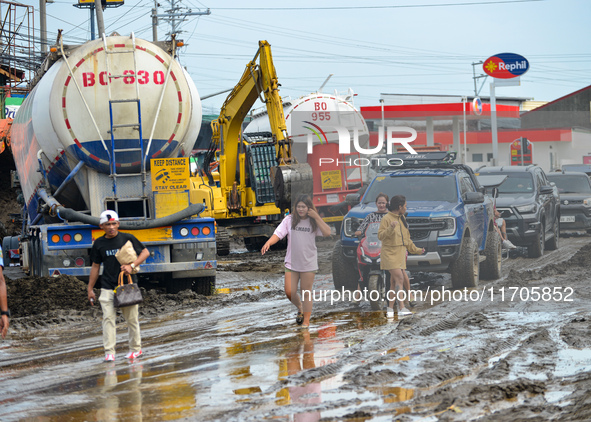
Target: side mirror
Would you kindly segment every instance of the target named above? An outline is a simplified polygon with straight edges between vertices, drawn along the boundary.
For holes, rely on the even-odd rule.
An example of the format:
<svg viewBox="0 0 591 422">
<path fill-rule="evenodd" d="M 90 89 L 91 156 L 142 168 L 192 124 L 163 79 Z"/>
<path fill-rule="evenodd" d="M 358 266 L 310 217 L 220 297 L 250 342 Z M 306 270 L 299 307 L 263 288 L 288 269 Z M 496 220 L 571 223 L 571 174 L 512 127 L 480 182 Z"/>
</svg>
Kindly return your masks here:
<svg viewBox="0 0 591 422">
<path fill-rule="evenodd" d="M 484 194 L 480 192 L 466 192 L 464 195 L 464 202 L 467 204 L 480 204 L 484 202 Z"/>
<path fill-rule="evenodd" d="M 553 192 L 553 187 L 551 186 L 542 186 L 540 189 L 540 194 L 552 194 Z"/>
<path fill-rule="evenodd" d="M 493 187 L 492 190 L 492 197 L 496 199 L 498 196 L 499 192 L 498 187 Z"/>
<path fill-rule="evenodd" d="M 353 193 L 351 194 L 347 194 L 345 200 L 349 206 L 355 206 L 360 203 L 360 195 L 357 193 Z"/>
</svg>

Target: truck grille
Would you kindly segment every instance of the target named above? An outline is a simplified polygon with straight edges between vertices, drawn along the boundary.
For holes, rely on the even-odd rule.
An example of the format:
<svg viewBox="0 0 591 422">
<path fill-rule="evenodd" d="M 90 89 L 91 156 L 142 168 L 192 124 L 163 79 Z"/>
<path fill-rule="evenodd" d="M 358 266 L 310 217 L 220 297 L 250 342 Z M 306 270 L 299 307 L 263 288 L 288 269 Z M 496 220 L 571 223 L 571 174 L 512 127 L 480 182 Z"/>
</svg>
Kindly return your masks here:
<svg viewBox="0 0 591 422">
<path fill-rule="evenodd" d="M 414 217 L 407 218 L 407 220 L 412 241 L 427 239 L 432 231 L 437 231 L 441 230 L 445 228 L 445 223 L 438 221 L 433 221 L 429 218 Z"/>
<path fill-rule="evenodd" d="M 497 208 L 497 212 L 498 210 L 502 218 L 506 219 L 512 216 L 513 214 L 513 213 L 512 209 L 508 208 Z"/>
</svg>

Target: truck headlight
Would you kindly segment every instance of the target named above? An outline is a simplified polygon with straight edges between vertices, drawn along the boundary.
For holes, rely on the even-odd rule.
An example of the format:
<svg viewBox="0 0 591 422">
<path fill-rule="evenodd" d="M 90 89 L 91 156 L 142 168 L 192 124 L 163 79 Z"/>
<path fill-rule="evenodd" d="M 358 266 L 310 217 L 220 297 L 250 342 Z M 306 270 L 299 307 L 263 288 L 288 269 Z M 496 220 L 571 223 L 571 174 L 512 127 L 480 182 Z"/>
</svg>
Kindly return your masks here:
<svg viewBox="0 0 591 422">
<path fill-rule="evenodd" d="M 531 213 L 535 212 L 535 204 L 531 204 L 529 205 L 517 206 L 516 209 L 518 212 L 523 213 Z"/>
<path fill-rule="evenodd" d="M 591 198 L 587 198 L 583 200 L 583 202 L 584 206 L 589 207 L 591 207 Z"/>
<path fill-rule="evenodd" d="M 440 222 L 444 224 L 443 228 L 439 230 L 439 236 L 443 237 L 447 236 L 451 236 L 455 234 L 456 230 L 456 222 L 455 218 L 451 217 L 444 217 L 442 218 L 433 218 L 432 221 L 436 222 Z"/>
<path fill-rule="evenodd" d="M 350 218 L 345 218 L 343 221 L 343 225 L 342 225 L 344 232 L 345 236 L 350 237 L 354 237 L 355 230 L 358 228 L 359 224 L 359 219 L 355 217 L 348 217 Z"/>
</svg>

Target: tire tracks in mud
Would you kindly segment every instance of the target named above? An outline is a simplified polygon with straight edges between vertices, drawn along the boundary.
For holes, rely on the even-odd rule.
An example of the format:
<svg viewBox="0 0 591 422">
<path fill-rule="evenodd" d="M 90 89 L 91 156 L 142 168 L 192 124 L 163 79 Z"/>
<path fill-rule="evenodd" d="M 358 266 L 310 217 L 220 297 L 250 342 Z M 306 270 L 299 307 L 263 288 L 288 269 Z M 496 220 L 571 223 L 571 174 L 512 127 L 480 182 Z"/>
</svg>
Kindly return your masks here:
<svg viewBox="0 0 591 422">
<path fill-rule="evenodd" d="M 588 371 L 560 377 L 556 372 L 561 360 L 560 351 L 568 347 L 590 348 L 591 314 L 577 308 L 567 310 L 555 305 L 550 311 L 528 319 L 523 316 L 536 308 L 519 303 L 492 306 L 480 303 L 450 301 L 432 305 L 420 304 L 414 316 L 388 325 L 377 325 L 359 330 L 355 327 L 339 330 L 339 339 L 349 346 L 336 353 L 334 362 L 288 376 L 248 396 L 248 400 L 222 409 L 204 409 L 212 420 L 262 420 L 261 411 L 268 418 L 281 417 L 300 412 L 326 412 L 337 416 L 323 416 L 323 421 L 397 414 L 396 419 L 411 420 L 405 413 L 432 420 L 464 420 L 476 418 L 493 421 L 532 419 L 586 420 L 591 414 L 588 392 L 591 388 L 591 375 Z M 182 352 L 196 357 L 204 344 L 232 338 L 238 346 L 253 349 L 280 347 L 284 339 L 299 336 L 288 328 L 293 324 L 292 315 L 283 311 L 289 304 L 283 299 L 282 282 L 275 267 L 272 277 L 275 281 L 261 291 L 239 290 L 241 285 L 263 283 L 256 274 L 242 271 L 238 275 L 222 271 L 220 277 L 233 293 L 212 298 L 195 298 L 187 291 L 188 306 L 163 296 L 153 309 L 157 314 L 147 314 L 146 345 L 155 354 L 166 353 L 171 342 L 184 342 Z M 590 239 L 577 239 L 578 244 L 555 252 L 549 252 L 540 260 L 510 259 L 502 279 L 484 284 L 485 288 L 507 286 L 537 286 L 549 280 L 561 284 L 575 279 L 579 288 L 586 285 L 584 276 L 591 263 L 591 247 L 582 245 Z M 292 404 L 274 406 L 280 391 L 290 385 L 296 387 L 335 377 L 343 381 L 323 402 L 303 408 Z M 96 338 L 92 347 L 86 340 L 77 344 L 81 349 L 49 350 L 48 356 L 71 357 L 63 363 L 70 364 L 88 354 L 98 343 Z M 181 312 L 212 313 L 211 318 L 200 321 L 179 319 L 168 331 L 155 328 L 160 320 L 170 322 Z M 336 307 L 319 306 L 314 309 L 314 320 L 328 319 L 337 312 L 351 312 L 352 306 L 342 304 Z M 545 393 L 561 389 L 572 389 L 559 406 L 547 399 Z M 46 367 L 46 383 L 37 387 L 32 383 L 24 389 L 39 391 L 59 384 Z M 8 369 L 34 364 L 31 352 L 22 356 L 23 361 L 13 361 Z M 360 399 L 361 393 L 371 392 L 384 403 L 377 405 L 375 400 Z M 391 387 L 411 390 L 407 397 L 391 391 Z M 255 308 L 241 307 L 241 303 L 261 301 Z M 576 292 L 584 301 L 589 297 L 588 289 Z M 101 331 L 98 317 L 93 323 L 96 337 Z M 39 334 L 48 328 L 42 326 L 30 331 Z M 274 261 L 282 261 L 282 252 L 277 252 Z M 253 325 L 252 310 L 257 311 L 257 320 Z M 163 342 L 163 334 L 174 337 Z M 221 317 L 230 308 L 232 315 Z M 158 312 L 167 312 L 160 318 L 156 317 Z M 80 368 L 83 363 L 75 363 L 73 368 Z M 245 257 L 254 260 L 257 253 Z M 210 326 L 215 319 L 219 327 Z"/>
<path fill-rule="evenodd" d="M 545 398 L 545 393 L 560 389 L 565 383 L 563 378 L 556 376 L 558 352 L 566 347 L 591 347 L 591 340 L 585 340 L 591 333 L 591 314 L 580 311 L 575 315 L 565 315 L 559 305 L 551 304 L 544 309 L 537 308 L 527 302 L 504 304 L 498 308 L 477 302 L 449 303 L 437 304 L 429 310 L 441 314 L 439 318 L 419 315 L 403 320 L 387 332 L 379 330 L 366 336 L 363 342 L 341 353 L 336 362 L 319 368 L 305 370 L 276 383 L 265 394 L 274 393 L 288 385 L 302 385 L 340 375 L 346 383 L 341 389 L 363 390 L 369 387 L 386 384 L 407 385 L 414 388 L 414 396 L 409 400 L 378 407 L 368 406 L 355 411 L 373 416 L 391 414 L 411 405 L 414 416 L 433 417 L 443 420 L 464 420 L 476 417 L 486 420 L 513 420 L 520 417 L 549 418 L 559 416 L 565 420 L 575 420 L 582 415 L 591 415 L 588 399 L 575 392 L 565 398 L 567 406 L 558 406 Z M 486 284 L 484 288 L 509 286 L 530 287 L 549 282 L 554 285 L 564 282 L 576 283 L 580 287 L 591 264 L 591 242 L 586 238 L 578 240 L 562 250 L 550 253 L 535 261 L 515 260 L 505 277 Z M 457 342 L 457 346 L 433 353 L 437 345 L 425 348 L 421 355 L 426 357 L 413 368 L 404 367 L 415 343 L 425 346 L 429 338 L 438 337 L 450 337 Z M 318 411 L 355 405 L 355 398 L 317 406 Z M 533 318 L 531 324 L 521 321 L 520 314 L 546 310 L 545 318 Z M 586 384 L 586 388 L 591 387 L 591 374 L 578 374 L 569 382 Z M 585 300 L 590 298 L 589 289 L 579 289 L 578 297 Z M 576 403 L 568 404 L 571 398 Z"/>
</svg>

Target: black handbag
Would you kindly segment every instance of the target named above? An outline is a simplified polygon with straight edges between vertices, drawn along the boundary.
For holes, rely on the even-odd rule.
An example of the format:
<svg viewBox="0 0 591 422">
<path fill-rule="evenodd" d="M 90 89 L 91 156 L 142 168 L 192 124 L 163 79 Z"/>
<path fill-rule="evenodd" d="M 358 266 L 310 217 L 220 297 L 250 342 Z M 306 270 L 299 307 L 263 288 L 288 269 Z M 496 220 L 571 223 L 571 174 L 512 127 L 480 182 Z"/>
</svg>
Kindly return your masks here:
<svg viewBox="0 0 591 422">
<path fill-rule="evenodd" d="M 135 305 L 141 303 L 143 299 L 141 292 L 137 284 L 134 284 L 132 280 L 131 275 L 127 274 L 128 280 L 128 284 L 124 284 L 124 277 L 125 273 L 123 271 L 119 273 L 118 281 L 118 285 L 114 291 L 114 306 L 119 308 L 124 307 Z"/>
</svg>

